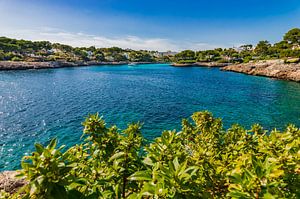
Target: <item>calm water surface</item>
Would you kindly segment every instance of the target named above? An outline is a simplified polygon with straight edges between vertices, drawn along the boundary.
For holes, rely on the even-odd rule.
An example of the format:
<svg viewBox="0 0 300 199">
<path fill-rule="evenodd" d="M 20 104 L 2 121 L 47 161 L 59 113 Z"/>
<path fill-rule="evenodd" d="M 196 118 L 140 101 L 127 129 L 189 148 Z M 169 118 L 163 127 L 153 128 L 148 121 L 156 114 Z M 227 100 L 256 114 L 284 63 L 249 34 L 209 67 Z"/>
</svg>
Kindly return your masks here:
<svg viewBox="0 0 300 199">
<path fill-rule="evenodd" d="M 16 71 L 0 71 L 0 171 L 19 168 L 21 156 L 33 150 L 33 143 L 38 142 L 45 144 L 53 137 L 58 137 L 60 143 L 69 146 L 79 142 L 82 131 L 81 123 L 87 114 L 98 112 L 103 115 L 108 124 L 116 124 L 121 128 L 125 127 L 127 123 L 134 121 L 144 122 L 143 131 L 146 138 L 152 139 L 159 135 L 163 129 L 179 129 L 182 118 L 189 117 L 194 111 L 207 110 L 212 111 L 216 117 L 222 117 L 226 128 L 235 123 L 240 123 L 247 127 L 253 123 L 257 122 L 270 129 L 275 128 L 283 128 L 289 123 L 294 123 L 300 127 L 300 83 L 282 81 L 261 77 L 257 77 L 205 68 L 175 68 L 168 65 L 156 64 L 157 65 L 119 66 L 102 66 L 38 70 Z"/>
</svg>

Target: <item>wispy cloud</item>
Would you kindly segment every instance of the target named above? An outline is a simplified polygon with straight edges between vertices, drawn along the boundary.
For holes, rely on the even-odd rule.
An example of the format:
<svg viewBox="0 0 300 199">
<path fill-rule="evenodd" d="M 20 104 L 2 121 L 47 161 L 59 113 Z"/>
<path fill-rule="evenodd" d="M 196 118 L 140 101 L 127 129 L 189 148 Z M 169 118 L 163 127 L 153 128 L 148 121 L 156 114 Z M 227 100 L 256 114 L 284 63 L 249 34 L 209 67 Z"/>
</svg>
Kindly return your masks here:
<svg viewBox="0 0 300 199">
<path fill-rule="evenodd" d="M 36 41 L 43 40 L 71 45 L 71 46 L 82 47 L 94 46 L 99 47 L 111 47 L 115 46 L 123 48 L 128 48 L 138 50 L 142 49 L 147 50 L 168 51 L 166 50 L 178 51 L 186 49 L 200 50 L 203 49 L 210 49 L 222 46 L 196 42 L 186 41 L 173 41 L 169 39 L 161 38 L 143 38 L 136 36 L 110 37 L 101 36 L 88 34 L 80 32 L 76 33 L 67 31 L 60 29 L 48 27 L 42 27 L 44 28 L 32 29 L 19 29 L 0 31 L 0 34 L 4 36 L 20 39 L 25 39 L 32 40 Z"/>
</svg>

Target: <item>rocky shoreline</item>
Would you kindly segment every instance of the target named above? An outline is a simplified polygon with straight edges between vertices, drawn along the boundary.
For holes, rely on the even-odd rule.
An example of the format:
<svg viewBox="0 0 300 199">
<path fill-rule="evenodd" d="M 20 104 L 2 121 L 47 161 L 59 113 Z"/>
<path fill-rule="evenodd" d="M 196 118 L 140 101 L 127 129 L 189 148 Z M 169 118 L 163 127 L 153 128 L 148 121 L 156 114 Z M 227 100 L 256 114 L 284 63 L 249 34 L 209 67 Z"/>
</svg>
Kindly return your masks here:
<svg viewBox="0 0 300 199">
<path fill-rule="evenodd" d="M 230 65 L 221 68 L 221 70 L 225 71 L 229 71 L 247 74 L 249 75 L 262 76 L 279 79 L 288 80 L 293 81 L 300 82 L 300 63 L 284 63 L 284 60 L 267 60 L 265 61 L 261 61 L 250 63 L 246 63 Z"/>
<path fill-rule="evenodd" d="M 97 62 L 93 61 L 83 62 L 71 62 L 63 61 L 43 62 L 32 62 L 14 61 L 0 61 L 0 70 L 18 70 L 37 69 L 46 69 L 53 68 L 72 67 L 84 66 L 101 65 L 115 65 L 134 64 L 150 64 L 153 62 Z"/>
<path fill-rule="evenodd" d="M 247 63 L 235 64 L 226 63 L 208 62 L 199 62 L 188 64 L 184 64 L 174 63 L 170 66 L 179 67 L 214 67 L 219 68 L 224 71 L 229 71 L 247 74 L 249 75 L 262 76 L 280 79 L 293 81 L 300 82 L 300 63 L 285 63 L 284 60 L 262 60 L 264 61 L 251 62 Z M 15 70 L 38 69 L 46 69 L 53 68 L 72 67 L 87 66 L 98 65 L 118 65 L 131 64 L 135 65 L 140 64 L 153 64 L 153 62 L 97 62 L 93 61 L 87 62 L 68 62 L 64 61 L 46 62 L 40 62 L 4 61 L 0 61 L 0 70 Z"/>
<path fill-rule="evenodd" d="M 5 171 L 1 173 L 0 174 L 0 191 L 2 190 L 4 191 L 12 194 L 15 193 L 22 187 L 28 183 L 25 179 L 21 178 L 17 178 L 16 176 L 18 173 L 18 171 Z"/>
</svg>

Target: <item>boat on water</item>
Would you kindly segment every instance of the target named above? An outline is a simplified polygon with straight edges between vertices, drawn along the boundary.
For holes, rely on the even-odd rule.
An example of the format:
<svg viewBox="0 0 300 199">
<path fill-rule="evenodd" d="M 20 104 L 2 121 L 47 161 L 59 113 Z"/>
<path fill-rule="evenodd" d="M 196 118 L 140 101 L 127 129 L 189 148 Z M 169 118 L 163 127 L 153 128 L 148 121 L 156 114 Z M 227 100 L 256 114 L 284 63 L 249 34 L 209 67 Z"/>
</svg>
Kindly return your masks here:
<svg viewBox="0 0 300 199">
<path fill-rule="evenodd" d="M 130 63 L 127 65 L 132 66 L 136 66 L 138 64 L 136 63 Z"/>
</svg>

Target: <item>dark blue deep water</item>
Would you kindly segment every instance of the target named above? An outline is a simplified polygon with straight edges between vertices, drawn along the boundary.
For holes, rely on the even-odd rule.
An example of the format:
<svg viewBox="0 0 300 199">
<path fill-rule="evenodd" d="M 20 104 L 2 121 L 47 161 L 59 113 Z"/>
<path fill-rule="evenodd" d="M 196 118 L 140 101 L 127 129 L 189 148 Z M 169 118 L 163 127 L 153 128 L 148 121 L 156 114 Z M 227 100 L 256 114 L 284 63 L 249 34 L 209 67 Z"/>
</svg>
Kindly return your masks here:
<svg viewBox="0 0 300 199">
<path fill-rule="evenodd" d="M 101 66 L 38 70 L 16 71 L 0 71 L 0 170 L 14 169 L 19 168 L 21 156 L 33 150 L 34 142 L 47 143 L 51 137 L 58 137 L 60 144 L 72 145 L 79 142 L 82 131 L 81 123 L 86 115 L 97 112 L 103 115 L 108 124 L 116 124 L 121 128 L 125 127 L 127 123 L 134 121 L 144 122 L 143 131 L 146 138 L 152 139 L 159 135 L 163 129 L 179 129 L 182 118 L 188 117 L 195 111 L 207 110 L 212 111 L 216 117 L 222 117 L 226 128 L 235 123 L 240 123 L 248 128 L 252 124 L 258 122 L 268 129 L 277 128 L 282 129 L 289 123 L 294 123 L 300 127 L 300 83 L 281 81 L 268 78 L 251 76 L 235 73 L 218 71 L 220 69 L 198 68 L 175 68 L 168 65 L 158 65 L 118 66 Z"/>
</svg>

